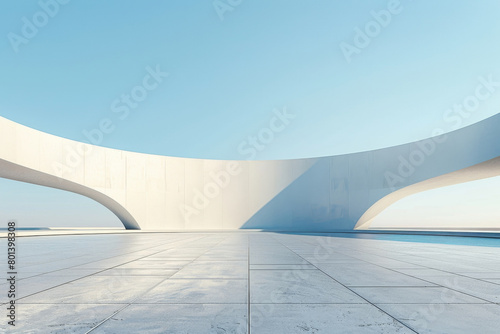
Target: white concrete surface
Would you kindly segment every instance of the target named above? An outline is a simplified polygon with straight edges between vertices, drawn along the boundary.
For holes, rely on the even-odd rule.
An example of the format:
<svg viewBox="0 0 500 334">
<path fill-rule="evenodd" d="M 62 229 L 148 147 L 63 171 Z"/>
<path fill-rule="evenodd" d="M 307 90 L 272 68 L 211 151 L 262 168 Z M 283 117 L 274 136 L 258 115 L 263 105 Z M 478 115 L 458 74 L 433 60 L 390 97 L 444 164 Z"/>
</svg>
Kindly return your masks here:
<svg viewBox="0 0 500 334">
<path fill-rule="evenodd" d="M 16 330 L 9 330 L 5 320 L 0 322 L 0 332 L 12 333 L 253 333 L 440 333 L 467 334 L 472 333 L 497 334 L 500 317 L 500 282 L 496 281 L 500 274 L 500 239 L 484 238 L 351 234 L 286 234 L 261 232 L 189 233 L 154 233 L 133 232 L 120 234 L 65 235 L 18 237 L 19 253 L 17 315 Z M 0 238 L 0 248 L 6 248 L 6 238 Z M 0 293 L 0 303 L 6 303 L 6 294 Z M 0 290 L 6 290 L 6 283 L 1 283 Z"/>
<path fill-rule="evenodd" d="M 72 141 L 35 130 L 0 117 L 0 177 L 67 190 L 92 198 L 110 209 L 121 221 L 127 229 L 162 230 L 208 230 L 261 229 L 277 231 L 320 231 L 351 230 L 355 227 L 364 228 L 382 210 L 401 198 L 401 194 L 427 190 L 429 185 L 433 187 L 465 182 L 461 176 L 484 178 L 474 167 L 487 165 L 491 170 L 486 171 L 486 175 L 499 175 L 500 164 L 488 164 L 500 156 L 499 136 L 500 113 L 483 121 L 442 136 L 378 150 L 328 157 L 292 160 L 258 161 L 230 161 L 168 157 L 116 150 Z M 445 183 L 432 181 L 445 179 Z"/>
</svg>

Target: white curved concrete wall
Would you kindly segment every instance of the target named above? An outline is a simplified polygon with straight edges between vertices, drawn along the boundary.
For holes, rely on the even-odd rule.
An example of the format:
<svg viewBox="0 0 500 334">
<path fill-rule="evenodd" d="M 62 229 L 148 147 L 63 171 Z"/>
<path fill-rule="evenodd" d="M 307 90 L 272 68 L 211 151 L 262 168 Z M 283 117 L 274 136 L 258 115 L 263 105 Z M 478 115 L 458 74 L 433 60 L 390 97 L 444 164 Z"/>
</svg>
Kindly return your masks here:
<svg viewBox="0 0 500 334">
<path fill-rule="evenodd" d="M 0 118 L 0 177 L 38 184 L 76 192 L 92 198 L 106 206 L 118 216 L 126 228 L 138 228 L 154 230 L 215 229 L 257 228 L 272 230 L 301 231 L 321 231 L 352 230 L 362 215 L 376 202 L 394 191 L 425 180 L 471 166 L 500 156 L 500 114 L 491 118 L 440 137 L 374 151 L 322 158 L 273 161 L 228 161 L 178 158 L 137 153 L 104 148 L 56 137 Z"/>
<path fill-rule="evenodd" d="M 500 201 L 500 176 L 461 183 L 429 190 L 411 195 L 396 202 L 376 216 L 370 224 L 368 229 L 379 230 L 383 229 L 398 230 L 458 230 L 481 231 L 499 231 L 500 221 L 500 210 L 498 205 Z"/>
<path fill-rule="evenodd" d="M 144 154 L 99 147 L 54 136 L 29 128 L 0 117 L 0 177 L 38 184 L 75 192 L 92 198 L 106 206 L 118 216 L 126 228 L 157 229 L 234 229 L 242 227 L 257 211 L 311 166 L 315 159 L 282 161 L 225 161 L 179 158 Z"/>
<path fill-rule="evenodd" d="M 451 228 L 462 229 L 478 229 L 481 225 L 487 221 L 491 221 L 496 214 L 488 219 L 473 224 L 470 218 L 475 215 L 478 217 L 480 211 L 488 210 L 488 206 L 485 201 L 483 209 L 480 208 L 480 203 L 476 203 L 476 209 L 466 213 L 462 211 L 462 218 L 450 220 L 459 211 L 457 207 L 454 211 L 450 205 L 446 205 L 447 199 L 445 198 L 438 199 L 433 190 L 450 187 L 479 180 L 490 180 L 500 175 L 500 156 L 475 165 L 435 177 L 404 187 L 385 196 L 372 205 L 361 217 L 356 224 L 355 229 L 377 229 L 373 225 L 373 221 L 377 220 L 376 227 L 387 226 L 381 219 L 386 216 L 387 220 L 395 219 L 387 217 L 387 211 L 396 210 L 401 207 L 401 200 L 408 204 L 407 197 L 417 195 L 434 194 L 434 206 L 439 207 L 440 212 L 445 212 L 446 206 L 448 211 L 447 224 L 447 229 Z M 414 202 L 413 210 L 407 210 L 405 214 L 413 216 L 399 222 L 400 228 L 407 226 L 411 221 L 415 221 L 419 215 L 425 215 L 424 210 Z M 413 224 L 414 228 L 423 228 L 432 229 L 422 220 L 420 224 Z M 431 227 L 436 229 L 440 226 L 444 226 L 445 220 L 439 223 L 434 220 L 438 218 L 437 214 L 432 220 L 436 223 Z M 479 198 L 487 194 L 467 194 L 473 198 Z M 500 221 L 497 222 L 495 227 L 500 228 Z M 437 193 L 445 196 L 443 191 L 438 191 Z M 430 221 L 428 215 L 426 221 Z M 487 225 L 493 226 L 491 222 Z M 470 188 L 472 192 L 475 188 Z M 476 187 L 474 191 L 479 191 Z M 462 206 L 463 211 L 466 206 Z M 467 227 L 463 224 L 469 224 Z M 390 225 L 389 220 L 387 225 Z M 393 223 L 393 228 L 396 228 Z"/>
</svg>

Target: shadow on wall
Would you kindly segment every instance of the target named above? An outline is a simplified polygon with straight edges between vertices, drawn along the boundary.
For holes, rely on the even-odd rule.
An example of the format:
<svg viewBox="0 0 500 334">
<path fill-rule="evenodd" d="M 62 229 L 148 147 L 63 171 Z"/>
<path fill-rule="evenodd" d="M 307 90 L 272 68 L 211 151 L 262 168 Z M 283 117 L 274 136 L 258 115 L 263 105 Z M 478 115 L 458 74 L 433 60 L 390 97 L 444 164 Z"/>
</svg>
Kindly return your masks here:
<svg viewBox="0 0 500 334">
<path fill-rule="evenodd" d="M 347 177 L 329 178 L 331 159 L 327 158 L 320 158 L 311 168 L 278 194 L 247 221 L 240 229 L 261 229 L 279 231 L 327 231 L 351 229 L 356 222 L 349 218 L 348 197 L 349 190 Z"/>
<path fill-rule="evenodd" d="M 390 194 L 424 182 L 432 182 L 433 178 L 441 176 L 452 179 L 450 184 L 462 182 L 451 173 L 483 163 L 500 156 L 500 147 L 499 143 L 500 113 L 483 121 L 441 136 L 401 145 L 377 150 L 330 157 L 318 158 L 312 167 L 280 192 L 240 227 L 244 229 L 262 229 L 272 231 L 319 231 L 326 232 L 333 231 L 352 230 L 364 214 L 376 203 Z M 387 207 L 396 201 L 388 200 Z"/>
<path fill-rule="evenodd" d="M 237 162 L 166 157 L 109 149 L 80 143 L 49 135 L 0 118 L 0 142 L 11 143 L 14 137 L 20 139 L 10 144 L 0 145 L 0 177 L 67 190 L 92 198 L 110 209 L 128 229 L 238 229 L 263 229 L 273 231 L 323 231 L 352 230 L 361 217 L 378 201 L 389 194 L 426 180 L 472 166 L 500 156 L 500 113 L 483 121 L 442 136 L 378 150 L 329 157 L 293 160 L 259 161 L 244 161 L 241 175 L 233 180 L 219 197 L 215 196 L 211 207 L 203 212 L 204 206 L 200 204 L 202 213 L 189 227 L 178 207 L 191 203 L 207 185 L 215 168 Z M 63 163 L 67 157 L 63 152 L 65 147 L 83 150 L 82 163 L 66 172 L 53 171 L 54 162 Z"/>
</svg>

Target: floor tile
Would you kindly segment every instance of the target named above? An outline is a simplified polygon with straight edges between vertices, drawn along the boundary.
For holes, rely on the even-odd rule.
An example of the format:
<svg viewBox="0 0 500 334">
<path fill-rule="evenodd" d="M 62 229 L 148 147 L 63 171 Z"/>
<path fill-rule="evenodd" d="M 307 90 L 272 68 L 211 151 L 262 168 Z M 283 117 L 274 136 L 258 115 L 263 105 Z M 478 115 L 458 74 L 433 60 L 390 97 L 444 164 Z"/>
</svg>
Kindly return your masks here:
<svg viewBox="0 0 500 334">
<path fill-rule="evenodd" d="M 19 300 L 19 303 L 26 303 L 30 304 L 37 303 L 97 303 L 101 304 L 122 303 L 126 303 L 131 302 L 165 279 L 164 277 L 152 276 L 94 276 L 75 281 L 58 287 L 41 292 Z"/>
<path fill-rule="evenodd" d="M 177 272 L 172 278 L 178 279 L 185 278 L 223 278 L 232 279 L 239 278 L 246 279 L 248 276 L 248 265 L 246 261 L 194 261 Z"/>
<path fill-rule="evenodd" d="M 500 306 L 492 304 L 389 304 L 378 305 L 385 311 L 411 327 L 417 332 L 421 334 L 451 334 L 469 334 L 473 333 L 490 334 L 498 334 L 498 319 L 500 312 Z"/>
<path fill-rule="evenodd" d="M 125 305 L 115 304 L 111 305 L 101 304 L 67 304 L 63 305 L 59 304 L 18 304 L 16 310 L 16 327 L 8 326 L 5 320 L 0 322 L 0 332 L 5 333 L 19 333 L 28 334 L 51 333 L 84 333 L 92 328 Z"/>
<path fill-rule="evenodd" d="M 382 303 L 394 304 L 401 303 L 420 303 L 418 304 L 427 303 L 487 303 L 487 301 L 473 297 L 463 293 L 446 288 L 438 287 L 353 287 L 352 289 L 371 303 L 377 304 Z"/>
<path fill-rule="evenodd" d="M 264 304 L 252 304 L 250 313 L 252 334 L 271 334 L 282 333 L 293 334 L 314 333 L 323 334 L 340 333 L 347 334 L 370 333 L 384 333 L 388 334 L 393 333 L 405 334 L 414 333 L 403 325 L 378 309 L 368 304 L 358 304 L 354 305 L 344 304 L 311 304 Z"/>
<path fill-rule="evenodd" d="M 323 273 L 318 270 L 252 270 L 250 274 L 250 282 L 251 302 L 254 303 L 365 303 L 365 301 L 352 292 Z"/>
<path fill-rule="evenodd" d="M 96 329 L 95 333 L 112 334 L 135 333 L 162 334 L 167 333 L 184 334 L 223 333 L 246 334 L 248 326 L 247 321 L 247 304 L 218 304 L 214 305 L 206 304 L 154 305 L 156 306 L 136 304 L 128 307 L 107 321 Z"/>
<path fill-rule="evenodd" d="M 208 279 L 170 279 L 165 281 L 141 297 L 137 302 L 140 303 L 197 303 L 201 304 L 206 303 L 247 303 L 248 295 L 247 284 L 246 280 Z"/>
</svg>

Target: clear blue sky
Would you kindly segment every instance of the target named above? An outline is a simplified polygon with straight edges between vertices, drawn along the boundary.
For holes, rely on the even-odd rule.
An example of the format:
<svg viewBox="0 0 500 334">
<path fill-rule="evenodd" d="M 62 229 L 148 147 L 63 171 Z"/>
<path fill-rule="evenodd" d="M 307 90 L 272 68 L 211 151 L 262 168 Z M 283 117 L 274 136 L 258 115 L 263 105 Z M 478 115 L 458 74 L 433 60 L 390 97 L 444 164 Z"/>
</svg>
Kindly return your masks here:
<svg viewBox="0 0 500 334">
<path fill-rule="evenodd" d="M 107 147 L 173 156 L 228 159 L 247 159 L 241 149 L 247 139 L 269 126 L 274 110 L 285 108 L 296 117 L 251 159 L 275 159 L 320 156 L 379 148 L 425 138 L 437 127 L 449 131 L 498 113 L 500 109 L 500 87 L 465 117 L 445 111 L 473 95 L 481 77 L 500 81 L 499 1 L 401 0 L 399 6 L 387 5 L 391 1 L 291 0 L 244 0 L 232 7 L 227 0 L 218 1 L 219 14 L 212 1 L 121 1 L 73 0 L 56 8 L 49 6 L 52 16 L 44 15 L 38 1 L 1 1 L 0 7 L 0 115 L 25 125 L 66 138 L 85 141 L 84 131 L 94 129 L 104 117 L 111 119 L 115 127 L 111 133 L 104 135 L 100 144 Z M 147 66 L 169 73 L 123 120 L 114 110 L 125 105 L 121 98 L 143 83 Z M 19 203 L 26 188 L 1 180 L 1 200 Z M 373 12 L 394 10 L 383 24 L 374 24 Z M 357 28 L 370 34 L 368 45 L 356 44 Z M 341 48 L 348 44 L 358 49 L 348 60 Z M 44 190 L 49 197 L 62 198 L 66 193 Z M 28 26 L 36 23 L 40 25 L 35 34 Z"/>
</svg>

